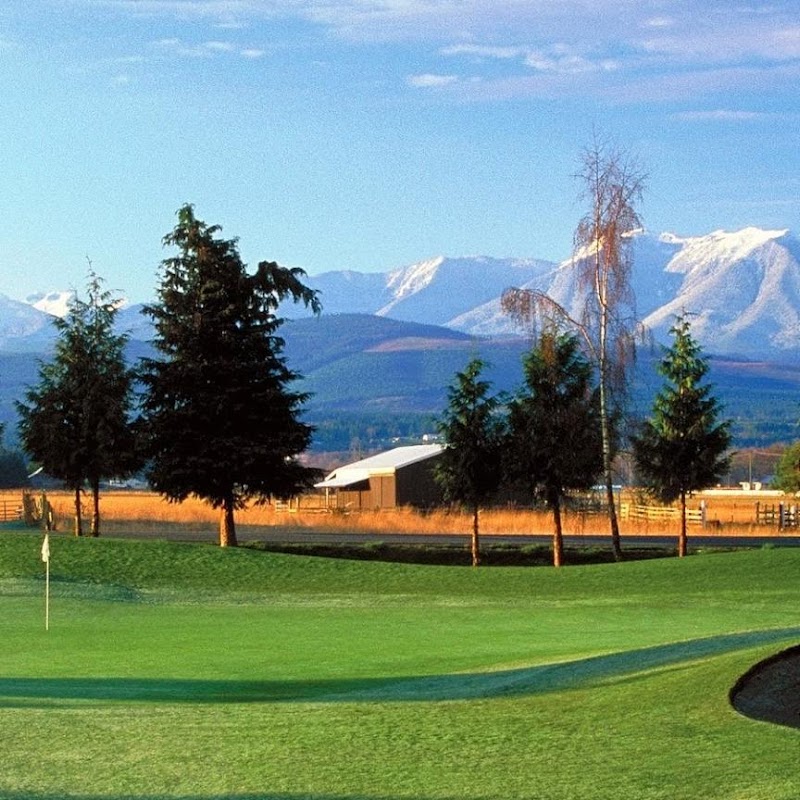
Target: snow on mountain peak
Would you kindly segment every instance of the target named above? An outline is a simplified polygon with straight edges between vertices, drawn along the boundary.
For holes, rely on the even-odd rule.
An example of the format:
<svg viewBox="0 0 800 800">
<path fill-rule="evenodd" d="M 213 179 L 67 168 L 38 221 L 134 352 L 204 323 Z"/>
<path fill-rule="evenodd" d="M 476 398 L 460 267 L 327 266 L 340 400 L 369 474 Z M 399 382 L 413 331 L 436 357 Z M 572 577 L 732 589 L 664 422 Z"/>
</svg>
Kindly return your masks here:
<svg viewBox="0 0 800 800">
<path fill-rule="evenodd" d="M 440 256 L 390 274 L 386 287 L 390 300 L 375 312 L 378 316 L 386 316 L 409 321 L 424 319 L 433 324 L 451 325 L 451 321 L 483 303 L 498 299 L 501 292 L 509 286 L 526 284 L 541 273 L 552 270 L 552 262 L 531 259 L 495 258 L 484 256 L 452 258 Z"/>
<path fill-rule="evenodd" d="M 671 274 L 678 282 L 670 300 L 648 312 L 644 324 L 663 338 L 676 315 L 685 312 L 691 314 L 693 331 L 705 348 L 718 353 L 762 354 L 771 350 L 800 353 L 800 339 L 796 336 L 800 325 L 800 246 L 788 230 L 766 230 L 750 227 L 734 232 L 716 231 L 708 235 L 684 239 L 673 256 L 661 269 L 664 276 Z"/>
<path fill-rule="evenodd" d="M 64 318 L 67 314 L 71 303 L 75 296 L 75 292 L 70 290 L 65 291 L 39 292 L 25 297 L 25 302 L 38 310 L 51 315 Z"/>
<path fill-rule="evenodd" d="M 740 258 L 752 251 L 776 239 L 782 238 L 789 233 L 788 229 L 778 230 L 770 230 L 753 227 L 748 227 L 731 233 L 723 230 L 716 231 L 708 236 L 729 258 Z"/>
<path fill-rule="evenodd" d="M 662 232 L 658 237 L 658 241 L 659 241 L 665 244 L 683 245 L 687 241 L 685 237 L 682 237 L 674 233 L 670 232 Z"/>
<path fill-rule="evenodd" d="M 447 259 L 443 256 L 437 257 L 417 263 L 408 267 L 395 270 L 390 273 L 386 286 L 397 300 L 417 292 L 429 285 L 436 275 L 439 268 Z"/>
<path fill-rule="evenodd" d="M 767 230 L 753 227 L 749 227 L 733 232 L 718 230 L 704 236 L 690 237 L 679 241 L 683 246 L 681 265 L 691 261 L 697 266 L 705 264 L 712 260 L 716 262 L 737 260 L 745 258 L 754 251 L 775 240 L 785 237 L 790 232 L 786 230 Z"/>
</svg>

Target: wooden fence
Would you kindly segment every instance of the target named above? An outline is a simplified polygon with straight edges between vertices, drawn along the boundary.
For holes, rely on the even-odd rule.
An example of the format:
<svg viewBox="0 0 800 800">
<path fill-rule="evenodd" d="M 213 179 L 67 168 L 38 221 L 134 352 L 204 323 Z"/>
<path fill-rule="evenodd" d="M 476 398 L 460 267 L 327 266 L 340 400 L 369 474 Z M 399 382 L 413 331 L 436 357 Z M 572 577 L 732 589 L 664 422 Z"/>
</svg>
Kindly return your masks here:
<svg viewBox="0 0 800 800">
<path fill-rule="evenodd" d="M 766 504 L 756 503 L 756 524 L 763 525 L 768 525 L 779 529 L 794 528 L 798 528 L 798 509 L 796 505 L 791 505 L 783 503 L 773 504 Z"/>
<path fill-rule="evenodd" d="M 16 498 L 8 494 L 0 499 L 0 523 L 16 521 L 21 521 L 27 526 L 44 528 L 48 530 L 53 530 L 54 516 L 52 507 L 44 491 L 35 495 L 31 491 L 25 490 Z"/>
<path fill-rule="evenodd" d="M 646 505 L 640 505 L 629 503 L 621 503 L 620 508 L 620 517 L 627 520 L 662 521 L 680 520 L 680 509 L 673 507 Z M 686 518 L 687 524 L 705 526 L 706 520 L 706 508 L 702 506 L 696 509 L 686 509 Z"/>
<path fill-rule="evenodd" d="M 22 518 L 22 509 L 21 502 L 17 500 L 4 500 L 0 500 L 0 522 L 17 521 Z"/>
</svg>

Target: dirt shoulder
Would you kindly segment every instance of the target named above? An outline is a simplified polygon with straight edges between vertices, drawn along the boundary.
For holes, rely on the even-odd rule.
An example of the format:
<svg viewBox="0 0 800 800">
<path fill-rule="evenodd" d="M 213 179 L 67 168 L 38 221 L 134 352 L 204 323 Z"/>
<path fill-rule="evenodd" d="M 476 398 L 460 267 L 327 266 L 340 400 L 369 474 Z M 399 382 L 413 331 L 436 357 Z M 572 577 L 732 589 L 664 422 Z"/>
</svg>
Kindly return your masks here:
<svg viewBox="0 0 800 800">
<path fill-rule="evenodd" d="M 756 665 L 737 681 L 730 694 L 731 702 L 734 708 L 740 713 L 751 718 L 800 729 L 800 646 L 795 646 L 775 655 Z"/>
</svg>

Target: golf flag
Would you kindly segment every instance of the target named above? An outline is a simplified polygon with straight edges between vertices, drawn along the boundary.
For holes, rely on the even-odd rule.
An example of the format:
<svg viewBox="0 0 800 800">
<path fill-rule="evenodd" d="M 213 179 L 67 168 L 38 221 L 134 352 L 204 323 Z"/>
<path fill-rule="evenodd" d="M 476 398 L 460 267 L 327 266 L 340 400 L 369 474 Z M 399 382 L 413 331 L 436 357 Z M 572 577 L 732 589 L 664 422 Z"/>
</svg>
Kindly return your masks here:
<svg viewBox="0 0 800 800">
<path fill-rule="evenodd" d="M 50 534 L 46 533 L 44 539 L 41 551 L 41 558 L 44 563 L 49 563 L 50 558 L 49 535 Z"/>
</svg>

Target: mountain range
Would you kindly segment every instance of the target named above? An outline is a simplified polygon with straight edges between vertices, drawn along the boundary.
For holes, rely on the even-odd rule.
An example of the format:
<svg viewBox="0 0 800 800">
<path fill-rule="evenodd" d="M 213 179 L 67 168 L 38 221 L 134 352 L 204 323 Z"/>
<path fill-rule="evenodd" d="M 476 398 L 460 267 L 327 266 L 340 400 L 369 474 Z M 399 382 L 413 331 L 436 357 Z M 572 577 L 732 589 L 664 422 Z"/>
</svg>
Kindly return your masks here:
<svg viewBox="0 0 800 800">
<path fill-rule="evenodd" d="M 511 285 L 545 292 L 576 316 L 582 304 L 572 259 L 559 263 L 535 259 L 449 258 L 442 256 L 402 268 L 380 272 L 333 271 L 306 277 L 310 287 L 319 290 L 324 310 L 319 319 L 292 305 L 282 307 L 287 360 L 304 378 L 303 389 L 313 394 L 309 407 L 315 418 L 348 413 L 437 412 L 444 407 L 446 386 L 472 355 L 481 355 L 489 364 L 487 376 L 499 390 L 514 390 L 521 378 L 520 359 L 530 342 L 499 307 L 502 291 Z M 664 343 L 677 313 L 690 313 L 693 333 L 713 361 L 712 380 L 719 386 L 742 439 L 768 441 L 767 428 L 779 438 L 793 438 L 800 384 L 800 242 L 791 232 L 748 229 L 689 238 L 643 232 L 633 234 L 633 283 L 639 315 L 658 342 Z M 52 313 L 63 314 L 70 294 L 54 292 L 19 302 L 0 295 L 0 422 L 14 420 L 13 402 L 36 378 L 37 358 L 47 353 L 55 335 Z M 121 308 L 117 319 L 121 329 L 129 332 L 131 359 L 147 351 L 152 328 L 138 305 Z M 647 407 L 660 380 L 653 367 L 658 351 L 644 352 L 636 380 L 640 408 Z"/>
<path fill-rule="evenodd" d="M 718 231 L 698 238 L 640 232 L 632 235 L 633 258 L 632 283 L 639 317 L 658 341 L 665 342 L 676 315 L 684 311 L 691 315 L 693 334 L 708 353 L 771 361 L 800 363 L 800 239 L 789 231 L 748 228 L 735 232 Z M 401 268 L 380 272 L 333 271 L 308 276 L 307 284 L 320 292 L 324 315 L 364 314 L 429 325 L 437 325 L 474 336 L 493 337 L 523 334 L 500 308 L 500 296 L 505 288 L 514 286 L 544 292 L 578 317 L 582 299 L 576 283 L 573 258 L 558 263 L 537 259 L 505 259 L 482 256 L 452 258 L 441 256 Z M 31 296 L 25 303 L 0 296 L 0 350 L 32 351 L 50 334 L 49 314 L 64 314 L 70 293 L 56 292 Z M 120 326 L 130 331 L 132 338 L 149 339 L 149 324 L 135 305 L 120 312 Z M 285 304 L 280 312 L 289 317 L 304 316 L 301 308 Z"/>
<path fill-rule="evenodd" d="M 707 352 L 725 356 L 739 356 L 761 360 L 800 363 L 800 240 L 787 230 L 774 231 L 748 228 L 732 233 L 718 231 L 705 236 L 689 237 L 641 232 L 632 235 L 633 266 L 631 279 L 639 317 L 658 342 L 665 342 L 677 314 L 685 312 L 691 315 L 693 334 Z M 326 313 L 366 313 L 402 320 L 439 325 L 477 336 L 495 337 L 522 333 L 501 310 L 499 299 L 504 289 L 514 286 L 543 292 L 579 317 L 582 297 L 576 284 L 573 258 L 557 263 L 533 259 L 461 258 L 439 257 L 400 269 L 380 273 L 330 272 L 308 277 L 310 286 L 320 291 Z"/>
</svg>

